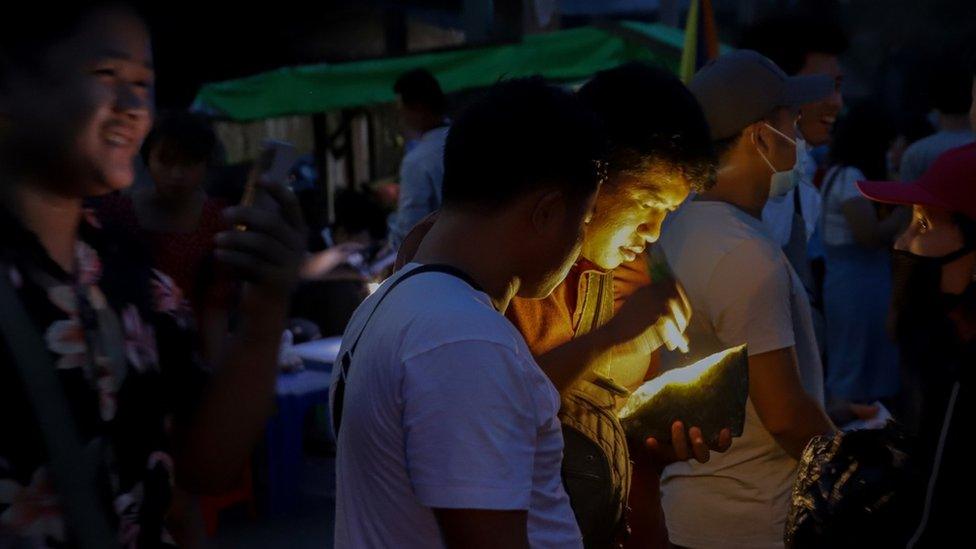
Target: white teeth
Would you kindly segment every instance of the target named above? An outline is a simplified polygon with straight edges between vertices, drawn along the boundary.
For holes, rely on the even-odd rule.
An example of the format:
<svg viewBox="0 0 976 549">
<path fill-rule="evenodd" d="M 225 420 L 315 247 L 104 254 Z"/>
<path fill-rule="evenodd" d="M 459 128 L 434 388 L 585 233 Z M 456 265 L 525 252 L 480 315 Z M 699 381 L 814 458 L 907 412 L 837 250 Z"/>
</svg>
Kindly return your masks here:
<svg viewBox="0 0 976 549">
<path fill-rule="evenodd" d="M 110 144 L 118 146 L 127 146 L 130 144 L 130 140 L 126 138 L 116 134 L 110 134 L 106 136 L 106 139 Z"/>
</svg>

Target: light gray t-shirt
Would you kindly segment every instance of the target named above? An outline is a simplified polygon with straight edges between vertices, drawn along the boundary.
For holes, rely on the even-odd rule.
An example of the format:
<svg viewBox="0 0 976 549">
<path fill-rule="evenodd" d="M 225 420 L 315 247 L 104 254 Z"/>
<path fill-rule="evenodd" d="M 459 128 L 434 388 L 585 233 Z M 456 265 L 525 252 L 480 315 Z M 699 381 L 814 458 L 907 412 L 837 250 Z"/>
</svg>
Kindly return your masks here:
<svg viewBox="0 0 976 549">
<path fill-rule="evenodd" d="M 915 142 L 906 149 L 902 157 L 900 171 L 900 177 L 902 181 L 909 182 L 917 180 L 931 165 L 936 159 L 948 150 L 971 143 L 976 139 L 976 134 L 967 129 L 962 130 L 941 131 Z"/>
<path fill-rule="evenodd" d="M 425 217 L 440 207 L 442 202 L 442 189 L 444 169 L 443 154 L 449 127 L 443 126 L 424 133 L 417 145 L 404 156 L 399 170 L 400 186 L 397 210 L 390 217 L 388 223 L 390 243 L 397 249 L 412 228 Z"/>
<path fill-rule="evenodd" d="M 559 393 L 537 365 L 518 330 L 494 309 L 488 296 L 455 277 L 441 273 L 423 273 L 403 282 L 383 301 L 360 340 L 347 381 L 343 419 L 337 442 L 335 548 L 431 548 L 444 547 L 433 508 L 528 511 L 527 531 L 531 547 L 578 548 L 583 542 L 560 477 L 563 442 L 558 414 Z M 362 330 L 368 315 L 394 279 L 420 265 L 405 265 L 356 311 L 343 338 L 341 357 Z M 333 391 L 340 370 L 333 368 Z"/>
<path fill-rule="evenodd" d="M 823 403 L 822 366 L 818 355 L 808 300 L 804 288 L 779 246 L 768 237 L 761 221 L 726 202 L 690 200 L 667 219 L 659 244 L 672 270 L 686 290 L 693 312 L 688 332 L 691 350 L 690 354 L 662 353 L 662 365 L 666 369 L 684 365 L 710 354 L 745 343 L 751 356 L 795 346 L 804 390 Z M 797 462 L 785 452 L 763 426 L 750 399 L 742 437 L 734 439 L 731 449 L 723 454 L 713 454 L 709 463 L 683 462 L 667 466 L 662 477 L 662 499 L 670 540 L 680 546 L 763 549 L 782 547 L 789 497 Z"/>
</svg>

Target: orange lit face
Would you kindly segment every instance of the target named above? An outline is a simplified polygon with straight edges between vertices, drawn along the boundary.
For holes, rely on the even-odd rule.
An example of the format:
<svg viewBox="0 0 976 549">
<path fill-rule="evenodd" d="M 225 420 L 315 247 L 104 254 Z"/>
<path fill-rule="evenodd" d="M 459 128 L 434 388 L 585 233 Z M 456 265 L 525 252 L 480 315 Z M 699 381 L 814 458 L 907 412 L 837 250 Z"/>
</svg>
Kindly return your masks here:
<svg viewBox="0 0 976 549">
<path fill-rule="evenodd" d="M 649 171 L 641 177 L 625 174 L 618 175 L 602 187 L 598 195 L 591 220 L 586 226 L 581 256 L 603 269 L 613 269 L 625 262 L 631 261 L 641 254 L 648 243 L 653 243 L 658 239 L 664 219 L 686 199 L 690 191 L 690 184 L 678 171 L 658 169 Z"/>
</svg>

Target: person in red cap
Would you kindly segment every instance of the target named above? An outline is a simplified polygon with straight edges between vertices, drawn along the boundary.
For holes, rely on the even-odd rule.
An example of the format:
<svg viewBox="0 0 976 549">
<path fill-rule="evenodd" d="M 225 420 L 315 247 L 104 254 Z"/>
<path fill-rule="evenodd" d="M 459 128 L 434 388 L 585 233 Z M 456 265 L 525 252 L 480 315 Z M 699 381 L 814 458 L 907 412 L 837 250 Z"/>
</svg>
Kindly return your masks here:
<svg viewBox="0 0 976 549">
<path fill-rule="evenodd" d="M 919 446 L 921 454 L 916 456 L 930 471 L 924 506 L 919 512 L 918 525 L 909 547 L 948 547 L 950 540 L 963 539 L 964 508 L 957 503 L 970 494 L 964 492 L 970 484 L 959 480 L 969 477 L 964 465 L 963 418 L 972 417 L 972 366 L 976 359 L 976 193 L 976 143 L 944 152 L 917 181 L 906 183 L 862 181 L 858 183 L 859 190 L 869 198 L 880 202 L 913 206 L 913 221 L 895 245 L 893 310 L 894 326 L 901 353 L 903 368 L 916 369 L 924 398 L 920 411 Z"/>
</svg>

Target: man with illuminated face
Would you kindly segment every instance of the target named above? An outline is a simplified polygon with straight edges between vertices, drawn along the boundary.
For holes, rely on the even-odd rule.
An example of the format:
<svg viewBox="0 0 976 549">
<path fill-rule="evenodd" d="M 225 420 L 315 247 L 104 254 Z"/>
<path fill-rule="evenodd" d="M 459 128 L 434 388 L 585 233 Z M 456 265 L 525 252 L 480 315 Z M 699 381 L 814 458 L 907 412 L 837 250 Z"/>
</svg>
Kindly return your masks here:
<svg viewBox="0 0 976 549">
<path fill-rule="evenodd" d="M 614 516 L 613 510 L 604 510 L 603 520 L 594 519 L 591 502 L 600 494 L 618 505 L 619 528 L 630 523 L 633 547 L 664 543 L 657 497 L 657 479 L 653 467 L 640 467 L 648 457 L 643 449 L 630 453 L 616 415 L 626 396 L 658 369 L 652 367 L 652 354 L 662 343 L 649 328 L 672 316 L 668 303 L 683 302 L 671 277 L 651 281 L 645 247 L 658 239 L 664 218 L 686 199 L 691 189 L 703 191 L 715 177 L 706 121 L 694 97 L 676 77 L 662 70 L 636 63 L 599 73 L 579 90 L 578 96 L 604 121 L 611 144 L 607 179 L 599 192 L 593 214 L 586 228 L 580 259 L 560 286 L 546 300 L 515 300 L 507 316 L 519 328 L 544 370 L 562 393 L 561 419 L 566 443 L 563 471 L 564 481 L 586 541 L 590 547 L 606 546 L 613 533 L 605 516 Z M 675 453 L 667 458 L 708 460 L 708 448 L 698 427 L 687 430 L 676 422 Z M 582 459 L 600 449 L 607 458 L 607 468 Z M 585 473 L 597 474 L 609 481 L 596 488 Z M 623 507 L 629 498 L 632 514 L 624 518 Z M 638 462 L 637 472 L 631 471 L 631 458 Z"/>
<path fill-rule="evenodd" d="M 623 512 L 633 485 L 630 543 L 635 547 L 666 546 L 657 498 L 657 477 L 645 451 L 633 452 L 639 466 L 631 483 L 631 454 L 616 415 L 626 396 L 652 374 L 652 353 L 663 343 L 659 336 L 663 323 L 673 319 L 671 306 L 684 303 L 673 279 L 651 281 L 645 247 L 657 240 L 663 219 L 686 199 L 691 189 L 704 190 L 715 175 L 707 124 L 697 102 L 685 86 L 670 73 L 641 64 L 630 64 L 596 74 L 577 94 L 602 119 L 611 142 L 607 176 L 585 229 L 580 258 L 552 294 L 543 299 L 513 299 L 506 315 L 523 335 L 541 367 L 560 392 L 564 441 L 563 479 L 587 547 L 605 547 L 622 538 L 627 526 Z M 699 428 L 673 424 L 673 446 L 664 447 L 650 440 L 652 454 L 665 461 L 694 459 L 707 462 L 710 452 Z M 426 221 L 414 229 L 401 250 L 402 262 L 430 227 Z M 725 432 L 715 450 L 725 450 L 731 441 Z"/>
</svg>

